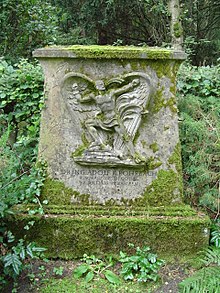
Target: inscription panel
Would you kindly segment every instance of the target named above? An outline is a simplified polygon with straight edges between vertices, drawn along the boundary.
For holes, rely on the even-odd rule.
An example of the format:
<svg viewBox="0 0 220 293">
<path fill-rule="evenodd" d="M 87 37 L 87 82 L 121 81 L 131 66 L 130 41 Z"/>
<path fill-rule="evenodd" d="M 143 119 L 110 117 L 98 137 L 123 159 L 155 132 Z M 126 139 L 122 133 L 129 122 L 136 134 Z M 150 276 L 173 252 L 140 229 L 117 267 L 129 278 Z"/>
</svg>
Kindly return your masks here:
<svg viewBox="0 0 220 293">
<path fill-rule="evenodd" d="M 157 175 L 157 171 L 142 172 L 137 170 L 133 170 L 103 169 L 87 168 L 89 169 L 80 169 L 64 170 L 60 172 L 58 177 L 62 178 L 66 178 L 66 182 L 67 186 L 75 186 L 76 190 L 83 194 L 89 194 L 92 196 L 91 200 L 97 200 L 104 203 L 107 200 L 113 199 L 117 201 L 122 198 L 126 199 L 130 199 L 134 198 L 134 195 L 141 195 L 147 185 L 151 184 Z M 73 202 L 75 201 L 74 196 L 71 201 Z"/>
</svg>

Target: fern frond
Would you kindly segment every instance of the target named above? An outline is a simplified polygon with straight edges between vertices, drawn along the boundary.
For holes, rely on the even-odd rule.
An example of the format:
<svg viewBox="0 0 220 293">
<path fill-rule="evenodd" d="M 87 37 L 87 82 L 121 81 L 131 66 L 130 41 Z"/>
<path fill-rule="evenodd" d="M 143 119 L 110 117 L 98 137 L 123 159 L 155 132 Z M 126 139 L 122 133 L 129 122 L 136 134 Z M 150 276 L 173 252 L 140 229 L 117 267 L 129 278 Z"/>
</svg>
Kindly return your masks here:
<svg viewBox="0 0 220 293">
<path fill-rule="evenodd" d="M 194 275 L 186 279 L 179 284 L 179 292 L 184 293 L 220 293 L 220 277 L 219 279 L 220 273 L 220 268 L 218 267 L 211 267 L 207 268 L 204 268 L 195 273 Z"/>
<path fill-rule="evenodd" d="M 207 266 L 211 264 L 218 264 L 216 265 L 220 266 L 220 248 L 218 247 L 213 247 L 215 246 L 207 248 L 205 252 L 205 256 L 203 260 L 201 261 Z"/>
</svg>

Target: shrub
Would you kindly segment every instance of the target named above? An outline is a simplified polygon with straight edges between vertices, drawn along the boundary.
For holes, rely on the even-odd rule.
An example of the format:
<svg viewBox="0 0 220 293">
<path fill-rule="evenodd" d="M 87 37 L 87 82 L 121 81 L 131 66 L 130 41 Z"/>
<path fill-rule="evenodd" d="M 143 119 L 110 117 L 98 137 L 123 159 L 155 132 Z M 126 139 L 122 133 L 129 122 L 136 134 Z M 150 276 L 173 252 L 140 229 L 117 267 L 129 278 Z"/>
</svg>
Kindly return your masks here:
<svg viewBox="0 0 220 293">
<path fill-rule="evenodd" d="M 0 271 L 1 275 L 0 282 L 0 287 L 6 283 L 7 278 L 13 277 L 14 281 L 25 267 L 26 259 L 36 257 L 45 249 L 36 246 L 33 242 L 29 243 L 24 239 L 16 239 L 10 230 L 7 224 L 8 218 L 13 216 L 15 212 L 14 207 L 19 204 L 28 203 L 36 203 L 36 209 L 28 212 L 33 213 L 39 212 L 43 214 L 43 209 L 39 200 L 40 190 L 43 184 L 44 178 L 44 170 L 35 166 L 39 127 L 40 110 L 43 104 L 43 95 L 42 91 L 43 85 L 43 80 L 42 73 L 38 65 L 29 64 L 27 61 L 23 60 L 13 67 L 4 61 L 0 61 L 0 70 L 2 74 L 0 78 L 0 145 L 0 192 L 1 196 L 0 205 L 0 230 L 1 234 L 0 241 L 0 249 L 1 253 L 0 262 Z M 35 223 L 31 222 L 23 228 L 28 229 Z"/>
<path fill-rule="evenodd" d="M 4 60 L 0 60 L 0 129 L 0 133 L 4 131 L 8 124 L 12 126 L 10 136 L 11 142 L 14 143 L 17 139 L 22 140 L 22 136 L 26 137 L 28 136 L 37 142 L 36 138 L 39 132 L 39 128 L 40 112 L 43 105 L 43 76 L 41 67 L 37 64 L 33 64 L 24 59 L 13 66 L 9 64 Z"/>
<path fill-rule="evenodd" d="M 56 8 L 51 5 L 49 1 L 33 0 L 5 0 L 0 2 L 0 56 L 4 56 L 10 59 L 17 60 L 22 57 L 28 58 L 36 47 L 42 47 L 50 44 L 54 42 L 57 29 L 58 17 Z"/>
<path fill-rule="evenodd" d="M 180 137 L 182 145 L 183 168 L 184 174 L 185 192 L 187 200 L 196 205 L 200 205 L 206 208 L 214 214 L 217 212 L 219 205 L 219 176 L 220 130 L 220 101 L 219 97 L 220 93 L 220 67 L 196 67 L 183 65 L 180 70 L 177 84 L 179 93 L 179 107 L 181 120 L 180 127 Z"/>
<path fill-rule="evenodd" d="M 190 277 L 184 280 L 179 284 L 179 288 L 181 293 L 188 293 L 207 292 L 212 293 L 219 292 L 220 288 L 220 281 L 219 277 L 220 269 L 220 245 L 219 241 L 220 237 L 220 226 L 218 221 L 213 227 L 211 235 L 211 243 L 214 243 L 214 246 L 210 246 L 210 247 L 206 249 L 204 259 L 203 257 L 202 261 L 205 266 Z"/>
<path fill-rule="evenodd" d="M 21 239 L 16 239 L 10 230 L 7 225 L 8 218 L 11 218 L 15 212 L 14 208 L 16 204 L 31 203 L 37 203 L 36 209 L 28 212 L 33 213 L 39 212 L 43 213 L 42 205 L 39 200 L 40 189 L 43 184 L 44 176 L 43 170 L 31 165 L 31 162 L 28 166 L 26 159 L 24 162 L 26 152 L 30 156 L 31 151 L 28 152 L 24 151 L 27 146 L 21 142 L 13 145 L 12 147 L 8 145 L 8 139 L 10 131 L 10 127 L 0 138 L 0 155 L 1 159 L 0 172 L 0 190 L 1 194 L 0 209 L 0 232 L 1 230 L 0 245 L 1 254 L 0 261 L 0 271 L 1 273 L 0 286 L 6 283 L 6 278 L 11 277 L 15 280 L 17 277 L 25 267 L 25 260 L 28 258 L 33 258 L 46 249 L 38 247 L 33 242 L 29 243 L 25 241 L 25 238 Z M 35 222 L 31 222 L 23 229 L 29 229 Z"/>
<path fill-rule="evenodd" d="M 125 253 L 121 251 L 120 252 L 120 257 L 119 261 L 122 263 L 122 267 L 121 274 L 125 280 L 136 280 L 140 282 L 146 282 L 150 280 L 157 281 L 159 268 L 164 264 L 163 260 L 158 259 L 156 254 L 150 252 L 150 248 L 148 246 L 144 246 L 143 248 L 138 247 L 136 248 L 136 252 L 135 254 L 130 256 Z M 133 244 L 130 244 L 131 247 L 134 247 Z"/>
</svg>

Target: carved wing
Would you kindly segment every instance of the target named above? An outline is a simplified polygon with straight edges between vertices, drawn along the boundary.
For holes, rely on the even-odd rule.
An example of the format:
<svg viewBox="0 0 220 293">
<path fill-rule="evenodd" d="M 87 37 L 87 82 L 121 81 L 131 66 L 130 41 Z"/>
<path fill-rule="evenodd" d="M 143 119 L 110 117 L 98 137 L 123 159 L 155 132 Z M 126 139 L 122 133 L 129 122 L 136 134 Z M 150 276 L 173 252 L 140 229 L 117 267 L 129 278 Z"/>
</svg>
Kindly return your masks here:
<svg viewBox="0 0 220 293">
<path fill-rule="evenodd" d="M 128 84 L 135 80 L 138 81 L 135 87 L 129 91 L 120 95 L 116 100 L 116 108 L 120 121 L 123 125 L 127 133 L 129 141 L 133 142 L 138 129 L 140 126 L 143 115 L 148 113 L 147 109 L 150 101 L 151 93 L 151 85 L 150 78 L 146 74 L 138 73 L 134 73 L 123 76 L 123 78 Z M 117 135 L 115 142 L 115 149 L 123 151 L 125 147 L 125 144 L 122 138 Z"/>
<path fill-rule="evenodd" d="M 95 85 L 94 81 L 85 75 L 73 72 L 71 73 L 66 74 L 62 82 L 62 95 L 64 99 L 66 99 L 68 107 L 72 110 L 80 112 L 89 112 L 93 111 L 98 110 L 96 104 L 91 101 L 90 103 L 89 100 L 89 95 L 93 94 L 96 92 Z M 83 102 L 82 104 L 81 100 L 86 97 L 88 97 L 88 104 L 87 102 Z"/>
</svg>

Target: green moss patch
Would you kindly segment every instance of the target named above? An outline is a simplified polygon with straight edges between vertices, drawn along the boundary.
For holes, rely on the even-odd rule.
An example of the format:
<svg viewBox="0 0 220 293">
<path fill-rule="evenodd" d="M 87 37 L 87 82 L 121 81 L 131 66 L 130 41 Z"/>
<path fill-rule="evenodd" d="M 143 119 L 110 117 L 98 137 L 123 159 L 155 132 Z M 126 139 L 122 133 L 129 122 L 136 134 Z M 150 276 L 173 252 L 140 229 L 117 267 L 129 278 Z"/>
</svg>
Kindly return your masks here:
<svg viewBox="0 0 220 293">
<path fill-rule="evenodd" d="M 157 179 L 154 180 L 151 185 L 148 186 L 145 190 L 142 196 L 142 197 L 137 198 L 133 201 L 138 205 L 161 206 L 166 205 L 175 204 L 175 197 L 174 190 L 178 190 L 179 192 L 179 182 L 177 173 L 172 170 L 160 170 L 158 173 Z M 181 197 L 178 201 L 178 203 L 181 202 Z"/>
<path fill-rule="evenodd" d="M 147 207 L 151 206 L 156 207 L 173 205 L 177 205 L 181 203 L 183 198 L 183 192 L 182 169 L 181 158 L 180 145 L 178 143 L 168 161 L 170 168 L 167 170 L 159 170 L 157 177 L 144 191 L 140 196 L 134 199 L 130 200 L 122 197 L 120 204 L 124 206 L 138 207 L 139 206 Z M 91 205 L 98 204 L 93 200 L 92 200 L 89 194 L 80 194 L 79 192 L 65 186 L 65 184 L 57 180 L 54 180 L 48 177 L 45 181 L 41 196 L 41 200 L 47 199 L 50 205 L 71 205 L 75 204 L 80 205 Z M 146 162 L 146 171 L 154 170 L 159 167 L 162 163 L 159 161 L 155 161 L 153 157 Z M 118 201 L 110 200 L 111 201 L 104 203 L 109 207 L 116 205 L 119 205 Z M 152 143 L 151 147 L 155 150 L 157 149 L 157 145 Z M 173 169 L 173 166 L 176 170 L 176 173 Z"/>
<path fill-rule="evenodd" d="M 167 206 L 179 204 L 183 201 L 183 187 L 182 172 L 181 153 L 180 144 L 178 143 L 175 148 L 172 154 L 168 160 L 168 164 L 170 164 L 170 168 L 167 170 L 159 170 L 157 177 L 149 186 L 147 186 L 143 193 L 140 197 L 134 199 L 127 202 L 128 205 L 145 206 L 145 207 L 150 206 L 160 207 L 161 206 Z M 173 166 L 177 170 L 175 171 L 173 170 Z M 154 144 L 150 146 L 153 148 Z"/>
<path fill-rule="evenodd" d="M 92 282 L 88 282 L 83 278 L 75 278 L 73 275 L 71 278 L 55 279 L 50 278 L 49 280 L 44 282 L 45 283 L 42 287 L 42 291 L 39 292 L 48 293 L 54 292 L 55 293 L 62 292 L 73 293 L 77 292 L 78 293 L 86 293 L 90 292 L 95 293 L 111 292 L 116 293 L 116 292 L 121 293 L 136 292 L 134 293 L 151 292 L 154 288 L 154 290 L 159 286 L 161 282 L 157 280 L 157 283 L 153 282 L 128 282 L 121 279 L 120 284 L 112 284 L 106 280 L 101 278 L 96 278 Z"/>
<path fill-rule="evenodd" d="M 152 216 L 148 217 L 140 216 L 131 217 L 123 216 L 104 216 L 84 215 L 80 214 L 76 215 L 65 215 L 47 214 L 43 216 L 29 216 L 19 214 L 11 223 L 13 232 L 18 235 L 23 230 L 19 228 L 31 220 L 35 220 L 35 224 L 33 229 L 26 232 L 28 239 L 36 241 L 40 245 L 48 248 L 47 253 L 47 257 L 68 259 L 82 257 L 83 253 L 100 255 L 107 254 L 118 254 L 120 250 L 128 250 L 128 243 L 134 243 L 135 246 L 149 245 L 153 250 L 163 257 L 192 255 L 205 248 L 208 244 L 209 237 L 208 233 L 209 221 L 207 217 L 192 216 L 188 217 L 178 216 L 180 217 Z"/>
<path fill-rule="evenodd" d="M 107 59 L 142 59 L 140 58 L 149 59 L 167 59 L 172 58 L 172 51 L 167 49 L 159 48 L 144 47 L 124 46 L 106 46 L 92 45 L 88 46 L 76 45 L 72 45 L 74 46 L 61 47 L 60 50 L 66 50 L 71 51 L 79 58 L 90 58 L 94 59 L 98 58 L 98 59 L 102 58 Z"/>
<path fill-rule="evenodd" d="M 146 206 L 148 207 L 134 206 L 115 206 L 93 205 L 85 205 L 81 204 L 75 205 L 71 204 L 67 205 L 52 205 L 50 204 L 43 207 L 46 214 L 59 215 L 63 215 L 67 214 L 70 216 L 75 215 L 82 216 L 80 215 L 87 216 L 105 216 L 109 217 L 111 216 L 122 217 L 120 216 L 127 217 L 134 217 L 138 216 L 143 217 L 159 216 L 166 217 L 192 217 L 196 216 L 196 212 L 189 206 L 185 205 L 167 206 L 169 207 L 162 206 L 158 207 L 152 207 Z M 20 205 L 15 208 L 22 213 L 26 213 L 28 210 L 35 209 L 35 205 Z"/>
<path fill-rule="evenodd" d="M 183 34 L 183 29 L 180 22 L 176 22 L 176 24 L 175 22 L 173 28 L 174 32 L 174 36 L 177 38 L 180 38 Z"/>
<path fill-rule="evenodd" d="M 150 148 L 151 149 L 152 149 L 154 153 L 158 151 L 159 149 L 158 144 L 155 142 L 153 143 L 149 146 Z"/>
<path fill-rule="evenodd" d="M 45 181 L 43 189 L 41 194 L 41 198 L 42 202 L 45 198 L 51 204 L 60 204 L 65 205 L 65 204 L 69 205 L 74 197 L 80 199 L 80 202 L 88 204 L 89 202 L 89 197 L 91 197 L 87 194 L 81 194 L 71 188 L 66 187 L 65 184 L 57 180 L 54 180 L 48 177 Z"/>
</svg>

